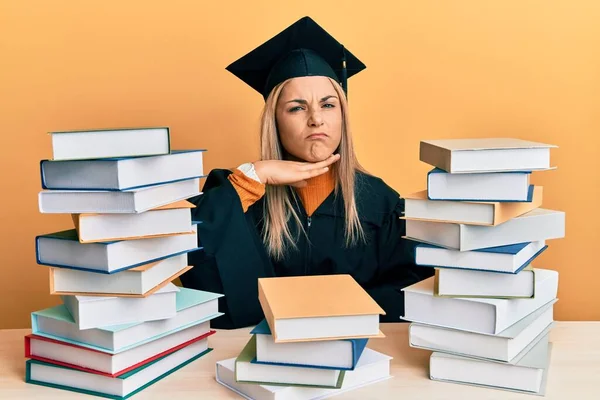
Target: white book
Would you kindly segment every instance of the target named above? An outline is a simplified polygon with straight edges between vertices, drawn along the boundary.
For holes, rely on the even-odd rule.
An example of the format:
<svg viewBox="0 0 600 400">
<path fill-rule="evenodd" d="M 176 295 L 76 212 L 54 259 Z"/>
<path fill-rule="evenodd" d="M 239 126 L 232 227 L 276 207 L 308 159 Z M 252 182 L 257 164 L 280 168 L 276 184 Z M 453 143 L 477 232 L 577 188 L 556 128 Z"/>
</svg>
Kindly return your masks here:
<svg viewBox="0 0 600 400">
<path fill-rule="evenodd" d="M 534 346 L 534 347 L 513 363 L 504 363 L 484 360 L 437 352 L 432 353 L 430 359 L 430 379 L 440 381 L 473 385 L 543 395 L 545 391 L 551 350 L 551 345 L 548 341 L 548 334 Z"/>
<path fill-rule="evenodd" d="M 495 335 L 475 333 L 466 331 L 413 322 L 409 327 L 409 343 L 411 347 L 486 359 L 492 359 L 505 362 L 510 362 L 522 352 L 526 350 L 535 339 L 549 331 L 553 324 L 553 306 L 556 301 L 555 299 L 539 308 L 535 311 L 503 331 Z"/>
<path fill-rule="evenodd" d="M 495 247 L 470 251 L 462 251 L 444 248 L 421 243 L 416 246 L 415 251 L 415 263 L 418 265 L 441 268 L 451 268 L 508 273 L 514 274 L 527 266 L 548 247 L 543 239 L 542 241 L 529 242 L 512 245 Z"/>
<path fill-rule="evenodd" d="M 119 191 L 73 190 L 42 190 L 38 195 L 39 209 L 40 213 L 69 213 L 73 214 L 84 213 L 140 213 L 181 200 L 190 198 L 199 195 L 199 178 L 194 178 L 161 185 L 149 186 L 131 190 Z"/>
<path fill-rule="evenodd" d="M 520 243 L 553 239 L 565 237 L 565 212 L 538 208 L 496 226 L 484 226 L 415 220 L 406 220 L 406 238 L 417 241 L 427 243 L 446 248 L 462 251 L 474 250 Z"/>
<path fill-rule="evenodd" d="M 192 225 L 192 233 L 135 240 L 124 240 L 112 242 L 87 243 L 83 244 L 78 241 L 75 229 L 36 237 L 36 251 L 38 264 L 76 269 L 99 273 L 114 273 L 139 266 L 198 249 L 197 225 Z"/>
<path fill-rule="evenodd" d="M 296 386 L 285 386 L 263 385 L 237 382 L 235 378 L 235 358 L 220 361 L 216 362 L 216 381 L 243 397 L 250 400 L 313 400 L 326 398 L 379 382 L 390 378 L 390 367 L 391 357 L 373 350 L 366 348 L 354 371 L 346 371 L 344 381 L 340 389 L 313 388 Z"/>
<path fill-rule="evenodd" d="M 60 161 L 42 160 L 40 165 L 42 185 L 43 189 L 64 190 L 125 190 L 160 184 L 164 184 L 187 179 L 196 178 L 204 176 L 203 163 L 203 154 L 205 150 L 184 150 L 182 151 L 174 151 L 169 154 L 144 157 L 133 157 L 91 160 Z"/>
<path fill-rule="evenodd" d="M 61 296 L 63 303 L 73 317 L 77 326 L 81 330 L 114 325 L 145 322 L 170 318 L 176 316 L 176 292 L 180 291 L 174 284 L 170 283 L 155 293 L 144 298 L 138 298 L 68 295 Z"/>
<path fill-rule="evenodd" d="M 73 214 L 72 217 L 81 243 L 104 242 L 118 240 L 129 240 L 178 234 L 192 232 L 192 209 L 195 205 L 185 200 L 181 200 L 142 213 L 126 214 Z"/>
<path fill-rule="evenodd" d="M 410 321 L 486 334 L 497 334 L 516 323 L 543 305 L 557 298 L 558 282 L 558 271 L 542 269 L 536 269 L 536 297 L 528 299 L 456 298 L 434 296 L 434 276 L 402 289 L 405 294 L 405 315 L 401 318 Z"/>
<path fill-rule="evenodd" d="M 461 297 L 482 297 L 505 298 L 532 298 L 535 294 L 535 270 L 530 266 L 515 274 L 508 274 L 500 273 L 441 268 L 436 270 L 435 275 L 437 282 L 437 291 L 436 295 L 440 296 Z"/>
<path fill-rule="evenodd" d="M 130 156 L 144 156 L 170 153 L 170 133 L 168 127 L 151 127 L 145 128 L 108 129 L 96 130 L 49 132 L 52 140 L 53 160 L 93 159 Z"/>
<path fill-rule="evenodd" d="M 432 200 L 477 201 L 491 201 L 495 202 L 510 201 L 527 201 L 531 193 L 530 178 L 531 172 L 507 172 L 485 173 L 473 173 L 451 174 L 437 168 L 428 173 L 427 182 L 427 188 L 428 198 Z"/>
<path fill-rule="evenodd" d="M 208 349 L 208 336 L 215 331 L 210 330 L 209 321 L 174 333 L 156 340 L 116 354 L 105 353 L 79 346 L 34 335 L 27 337 L 29 344 L 29 353 L 26 357 L 53 363 L 60 363 L 71 368 L 90 370 L 97 373 L 114 376 L 118 376 L 153 360 L 161 356 L 171 353 L 192 342 L 203 340 L 203 350 Z"/>
<path fill-rule="evenodd" d="M 155 262 L 119 272 L 118 274 L 103 274 L 67 268 L 50 267 L 50 293 L 57 295 L 63 294 L 70 295 L 76 294 L 87 295 L 115 295 L 144 297 L 153 293 L 191 268 L 188 264 L 187 252 Z"/>
<path fill-rule="evenodd" d="M 558 147 L 554 145 L 511 138 L 476 138 L 474 139 L 461 139 L 427 140 L 420 142 L 420 160 L 450 173 L 499 172 L 545 170 L 550 169 L 550 149 Z"/>
<path fill-rule="evenodd" d="M 83 391 L 87 394 L 92 394 L 103 397 L 124 398 L 148 386 L 207 353 L 206 342 L 199 341 L 189 345 L 154 362 L 148 364 L 120 377 L 111 377 L 73 369 L 69 369 L 51 364 L 32 360 L 26 361 L 26 381 L 33 384 L 50 385 L 55 388 L 77 391 Z"/>
<path fill-rule="evenodd" d="M 82 330 L 78 329 L 77 324 L 65 306 L 61 305 L 31 313 L 32 334 L 38 335 L 57 340 L 108 353 L 115 354 L 174 333 L 192 326 L 207 322 L 222 315 L 218 310 L 218 299 L 224 295 L 220 294 L 195 290 L 181 287 L 176 295 L 177 314 L 171 318 L 140 323 L 125 324 Z"/>
</svg>

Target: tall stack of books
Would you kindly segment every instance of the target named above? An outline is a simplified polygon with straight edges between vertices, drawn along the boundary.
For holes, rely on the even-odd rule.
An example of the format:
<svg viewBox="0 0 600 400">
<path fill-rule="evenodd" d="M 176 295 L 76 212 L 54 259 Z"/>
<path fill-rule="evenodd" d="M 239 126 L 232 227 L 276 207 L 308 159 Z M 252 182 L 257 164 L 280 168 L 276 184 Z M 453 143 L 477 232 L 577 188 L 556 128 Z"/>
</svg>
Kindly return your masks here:
<svg viewBox="0 0 600 400">
<path fill-rule="evenodd" d="M 541 208 L 543 189 L 529 184 L 532 172 L 550 170 L 550 149 L 557 146 L 515 139 L 500 139 L 439 140 L 421 141 L 420 160 L 435 167 L 428 175 L 427 190 L 405 196 L 406 238 L 419 241 L 415 253 L 417 265 L 435 268 L 435 276 L 405 288 L 405 319 L 412 322 L 409 328 L 410 346 L 434 351 L 430 359 L 430 379 L 544 395 L 551 346 L 547 337 L 553 323 L 553 305 L 557 301 L 558 271 L 534 268 L 532 263 L 547 248 L 546 241 L 565 237 L 565 212 Z"/>
<path fill-rule="evenodd" d="M 259 300 L 266 318 L 252 330 L 250 339 L 238 357 L 216 362 L 216 378 L 218 382 L 248 399 L 313 399 L 331 396 L 380 381 L 390 377 L 390 357 L 366 347 L 369 338 L 385 337 L 379 328 L 379 315 L 385 313 L 350 275 L 330 275 L 324 276 L 279 277 L 259 279 Z"/>
<path fill-rule="evenodd" d="M 218 310 L 218 294 L 177 287 L 171 282 L 190 268 L 187 264 L 187 253 L 199 249 L 195 222 L 191 218 L 192 203 L 185 200 L 199 194 L 199 180 L 203 175 L 203 151 L 171 151 L 169 128 L 152 128 L 64 132 L 52 132 L 53 159 L 41 161 L 42 190 L 39 195 L 39 208 L 42 213 L 66 213 L 72 216 L 74 229 L 38 236 L 36 240 L 37 263 L 48 267 L 51 294 L 61 295 L 62 305 L 31 313 L 32 334 L 25 337 L 26 382 L 110 398 L 127 398 L 209 352 L 208 337 L 213 334 L 209 321 L 221 315 Z"/>
</svg>

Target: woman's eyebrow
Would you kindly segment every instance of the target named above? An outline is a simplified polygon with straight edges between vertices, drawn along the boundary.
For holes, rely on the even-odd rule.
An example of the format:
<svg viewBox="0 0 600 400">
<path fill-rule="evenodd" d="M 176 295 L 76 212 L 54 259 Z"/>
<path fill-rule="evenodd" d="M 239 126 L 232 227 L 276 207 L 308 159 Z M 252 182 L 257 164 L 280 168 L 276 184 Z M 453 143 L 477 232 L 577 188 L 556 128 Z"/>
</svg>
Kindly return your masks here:
<svg viewBox="0 0 600 400">
<path fill-rule="evenodd" d="M 296 102 L 302 104 L 307 104 L 307 101 L 303 99 L 293 99 L 286 102 L 287 103 Z M 322 98 L 321 98 L 320 102 L 323 102 L 333 98 L 337 99 L 337 96 L 331 95 L 329 95 Z"/>
</svg>

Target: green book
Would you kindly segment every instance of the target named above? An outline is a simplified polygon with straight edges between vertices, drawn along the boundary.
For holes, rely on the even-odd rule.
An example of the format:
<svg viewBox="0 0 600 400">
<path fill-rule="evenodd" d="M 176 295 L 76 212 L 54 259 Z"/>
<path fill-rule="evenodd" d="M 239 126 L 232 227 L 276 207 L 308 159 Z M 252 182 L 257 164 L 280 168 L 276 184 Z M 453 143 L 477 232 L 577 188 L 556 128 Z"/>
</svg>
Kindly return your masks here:
<svg viewBox="0 0 600 400">
<path fill-rule="evenodd" d="M 207 349 L 202 340 L 191 344 L 175 352 L 162 357 L 117 377 L 109 377 L 36 360 L 27 360 L 25 381 L 28 383 L 113 399 L 126 399 L 145 389 L 160 380 L 210 352 L 212 348 Z M 144 370 L 144 374 L 139 374 Z"/>
<path fill-rule="evenodd" d="M 256 363 L 256 336 L 253 335 L 235 361 L 235 378 L 237 382 L 264 385 L 287 386 L 300 386 L 307 387 L 337 389 L 341 388 L 345 375 L 345 371 L 336 369 L 267 364 Z"/>
</svg>

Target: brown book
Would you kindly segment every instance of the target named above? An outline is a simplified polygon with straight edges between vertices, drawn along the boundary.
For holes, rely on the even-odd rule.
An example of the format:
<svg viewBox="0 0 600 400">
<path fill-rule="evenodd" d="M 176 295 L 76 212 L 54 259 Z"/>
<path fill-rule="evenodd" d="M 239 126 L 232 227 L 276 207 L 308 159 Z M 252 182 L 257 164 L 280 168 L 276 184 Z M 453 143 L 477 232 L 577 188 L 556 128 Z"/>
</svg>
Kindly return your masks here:
<svg viewBox="0 0 600 400">
<path fill-rule="evenodd" d="M 543 187 L 535 185 L 531 202 L 483 202 L 461 201 L 429 200 L 427 196 L 427 190 L 416 192 L 405 196 L 405 213 L 401 219 L 456 223 L 470 225 L 495 226 L 540 207 L 543 199 Z"/>
<path fill-rule="evenodd" d="M 379 315 L 386 313 L 350 275 L 341 275 L 328 275 L 264 278 L 259 279 L 259 300 L 274 339 L 276 343 L 357 338 L 370 338 L 385 337 L 379 329 Z"/>
</svg>

